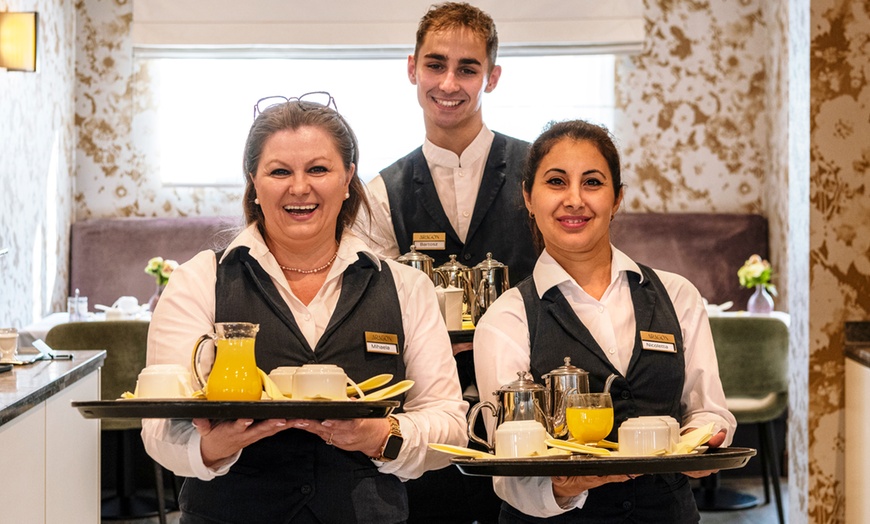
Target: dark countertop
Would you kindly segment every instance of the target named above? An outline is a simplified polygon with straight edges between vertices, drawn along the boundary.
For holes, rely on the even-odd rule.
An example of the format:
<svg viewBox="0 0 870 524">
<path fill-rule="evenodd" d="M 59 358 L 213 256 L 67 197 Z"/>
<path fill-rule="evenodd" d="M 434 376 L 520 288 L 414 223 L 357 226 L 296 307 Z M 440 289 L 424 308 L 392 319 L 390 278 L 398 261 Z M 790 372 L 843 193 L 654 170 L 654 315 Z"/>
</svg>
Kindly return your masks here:
<svg viewBox="0 0 870 524">
<path fill-rule="evenodd" d="M 106 350 L 79 350 L 75 351 L 64 351 L 75 355 L 72 360 L 41 361 L 26 365 L 14 366 L 12 371 L 0 373 L 0 426 L 10 421 L 101 367 L 106 356 Z"/>
<path fill-rule="evenodd" d="M 870 367 L 870 321 L 864 321 L 860 322 L 845 322 L 845 356 L 867 367 Z"/>
</svg>

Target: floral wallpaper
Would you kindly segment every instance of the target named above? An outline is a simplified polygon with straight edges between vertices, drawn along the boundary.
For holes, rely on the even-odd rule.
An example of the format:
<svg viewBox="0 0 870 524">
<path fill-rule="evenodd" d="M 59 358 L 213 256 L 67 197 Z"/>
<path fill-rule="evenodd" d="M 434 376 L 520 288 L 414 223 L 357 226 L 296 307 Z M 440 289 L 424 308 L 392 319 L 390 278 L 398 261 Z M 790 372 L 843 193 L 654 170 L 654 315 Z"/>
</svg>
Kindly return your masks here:
<svg viewBox="0 0 870 524">
<path fill-rule="evenodd" d="M 837 522 L 843 520 L 843 388 L 842 321 L 870 318 L 870 274 L 867 191 L 870 125 L 870 5 L 848 0 L 738 0 L 730 3 L 704 0 L 645 0 L 647 40 L 641 53 L 617 60 L 617 135 L 622 145 L 629 211 L 763 213 L 770 221 L 772 261 L 778 272 L 779 306 L 792 316 L 791 385 L 789 433 L 789 522 Z M 151 72 L 134 64 L 130 38 L 132 0 L 0 0 L 0 10 L 34 10 L 40 12 L 40 71 L 36 74 L 0 73 L 0 119 L 17 125 L 0 127 L 0 246 L 11 250 L 0 262 L 4 288 L 0 296 L 0 325 L 23 325 L 62 305 L 66 290 L 69 222 L 93 217 L 220 215 L 238 207 L 239 193 L 229 189 L 161 187 L 146 150 L 153 124 L 148 85 Z"/>
<path fill-rule="evenodd" d="M 809 210 L 810 216 L 809 284 L 811 300 L 809 306 L 809 381 L 808 430 L 811 462 L 809 492 L 820 494 L 810 499 L 808 510 L 811 522 L 836 522 L 844 519 L 843 474 L 844 458 L 843 425 L 844 321 L 870 319 L 870 206 L 870 141 L 870 3 L 842 0 L 812 2 L 810 21 L 810 174 Z"/>
<path fill-rule="evenodd" d="M 68 227 L 72 219 L 72 193 L 74 182 L 75 128 L 73 111 L 75 51 L 75 8 L 72 0 L 0 0 L 0 11 L 38 12 L 37 72 L 0 72 L 0 153 L 0 249 L 9 249 L 8 254 L 0 258 L 0 326 L 20 328 L 65 303 L 67 280 Z"/>
</svg>

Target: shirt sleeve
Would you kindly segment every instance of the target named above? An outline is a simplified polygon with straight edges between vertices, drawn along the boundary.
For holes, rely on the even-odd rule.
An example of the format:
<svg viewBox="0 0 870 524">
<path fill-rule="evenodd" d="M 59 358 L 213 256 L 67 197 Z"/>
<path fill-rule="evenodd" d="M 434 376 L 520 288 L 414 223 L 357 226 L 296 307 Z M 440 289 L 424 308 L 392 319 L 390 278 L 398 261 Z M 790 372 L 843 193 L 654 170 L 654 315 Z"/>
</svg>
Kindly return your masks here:
<svg viewBox="0 0 870 524">
<path fill-rule="evenodd" d="M 467 441 L 465 416 L 469 405 L 463 400 L 447 329 L 441 316 L 432 282 L 423 272 L 391 261 L 387 261 L 396 281 L 405 334 L 404 358 L 407 378 L 414 381 L 414 386 L 408 391 L 402 412 L 395 415 L 399 421 L 403 438 L 403 446 L 397 459 L 379 466 L 380 472 L 393 474 L 403 480 L 417 478 L 426 471 L 448 466 L 450 456 L 427 448 L 430 442 L 465 445 Z"/>
<path fill-rule="evenodd" d="M 681 424 L 682 428 L 697 428 L 712 422 L 714 426 L 714 435 L 724 428 L 726 435 L 723 448 L 731 444 L 737 424 L 733 415 L 728 409 L 720 378 L 712 333 L 703 299 L 697 289 L 687 279 L 675 274 L 657 271 L 668 292 L 676 311 L 681 326 L 685 353 L 685 380 L 681 399 L 684 416 Z"/>
<path fill-rule="evenodd" d="M 190 365 L 190 356 L 198 335 L 213 331 L 214 321 L 216 262 L 214 251 L 203 251 L 175 270 L 152 316 L 148 336 L 147 365 L 162 364 L 181 364 L 187 369 Z M 200 452 L 200 437 L 190 420 L 143 419 L 141 435 L 147 452 L 156 461 L 177 475 L 208 480 L 226 473 L 240 454 L 212 468 L 205 467 Z M 211 365 L 211 352 L 205 351 L 202 361 L 203 369 L 209 369 Z M 194 383 L 195 390 L 202 387 Z"/>
<path fill-rule="evenodd" d="M 474 346 L 475 370 L 481 401 L 489 401 L 496 405 L 498 400 L 495 394 L 500 387 L 518 379 L 517 372 L 530 370 L 530 346 L 527 320 L 522 297 L 518 289 L 512 288 L 499 297 L 487 311 L 475 327 Z M 543 518 L 556 516 L 584 505 L 588 491 L 560 505 L 555 498 L 550 477 L 493 477 L 493 485 L 497 495 L 515 508 L 529 515 Z M 484 418 L 488 436 L 494 433 L 495 419 L 487 410 L 481 410 L 480 415 Z"/>
<path fill-rule="evenodd" d="M 392 223 L 391 212 L 385 185 L 381 176 L 378 175 L 368 183 L 365 189 L 371 210 L 370 216 L 362 206 L 351 229 L 360 239 L 362 239 L 379 259 L 394 259 L 402 254 L 399 248 Z"/>
</svg>

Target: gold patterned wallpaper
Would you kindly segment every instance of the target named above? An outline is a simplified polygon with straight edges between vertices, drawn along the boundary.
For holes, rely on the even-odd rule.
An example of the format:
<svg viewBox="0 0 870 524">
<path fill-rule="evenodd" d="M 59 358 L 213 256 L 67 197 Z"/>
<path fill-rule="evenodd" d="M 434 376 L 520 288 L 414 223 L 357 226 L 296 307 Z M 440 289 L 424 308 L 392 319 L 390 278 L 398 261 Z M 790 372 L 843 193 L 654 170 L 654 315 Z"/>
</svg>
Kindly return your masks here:
<svg viewBox="0 0 870 524">
<path fill-rule="evenodd" d="M 838 522 L 844 518 L 843 479 L 844 458 L 843 425 L 843 321 L 870 319 L 870 202 L 868 198 L 870 179 L 870 5 L 865 1 L 830 0 L 812 3 L 810 22 L 809 78 L 811 97 L 809 106 L 810 146 L 810 190 L 809 194 L 810 232 L 809 275 L 811 300 L 809 306 L 809 361 L 808 440 L 810 448 L 810 492 L 820 495 L 810 499 L 808 511 L 811 522 Z"/>
<path fill-rule="evenodd" d="M 69 246 L 67 231 L 73 215 L 72 195 L 74 180 L 75 132 L 73 99 L 75 90 L 75 7 L 73 0 L 0 0 L 0 11 L 38 12 L 37 73 L 0 72 L 0 249 L 8 248 L 8 254 L 0 258 L 0 327 L 22 327 L 51 309 L 65 303 L 67 288 L 66 254 Z"/>
<path fill-rule="evenodd" d="M 842 321 L 870 319 L 870 271 L 866 185 L 870 153 L 870 91 L 868 87 L 870 16 L 866 2 L 839 0 L 645 0 L 647 37 L 642 53 L 617 60 L 617 129 L 625 160 L 626 204 L 631 211 L 704 212 L 760 212 L 770 219 L 772 258 L 780 274 L 777 284 L 787 292 L 777 303 L 793 315 L 789 473 L 790 522 L 837 522 L 843 520 L 842 365 Z M 133 0 L 0 0 L 0 9 L 40 11 L 40 73 L 33 75 L 0 73 L 0 120 L 17 124 L 0 126 L 0 182 L 6 190 L 0 192 L 0 246 L 13 250 L 0 260 L 4 288 L 0 298 L 0 324 L 21 326 L 60 306 L 65 295 L 68 222 L 92 217 L 221 215 L 239 209 L 237 190 L 162 188 L 146 153 L 151 127 L 146 70 L 137 70 L 132 57 L 130 29 Z"/>
</svg>

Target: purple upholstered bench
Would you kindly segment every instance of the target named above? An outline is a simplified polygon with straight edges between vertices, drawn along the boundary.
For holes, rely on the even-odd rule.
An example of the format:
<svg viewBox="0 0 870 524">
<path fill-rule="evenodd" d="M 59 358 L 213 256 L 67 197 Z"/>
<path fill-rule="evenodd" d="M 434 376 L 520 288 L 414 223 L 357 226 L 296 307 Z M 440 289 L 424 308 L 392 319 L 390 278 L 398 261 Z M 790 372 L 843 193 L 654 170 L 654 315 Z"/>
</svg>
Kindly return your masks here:
<svg viewBox="0 0 870 524">
<path fill-rule="evenodd" d="M 616 215 L 611 227 L 613 244 L 637 261 L 653 268 L 678 273 L 690 280 L 711 304 L 718 304 L 733 300 L 733 310 L 745 309 L 746 302 L 752 292 L 739 287 L 737 271 L 749 256 L 756 253 L 767 259 L 769 255 L 768 223 L 766 218 L 755 214 L 645 213 L 621 213 Z"/>
<path fill-rule="evenodd" d="M 126 295 L 137 297 L 140 303 L 146 303 L 154 292 L 156 286 L 154 277 L 145 273 L 144 269 L 150 259 L 157 256 L 183 263 L 202 250 L 222 248 L 231 240 L 242 223 L 241 218 L 217 217 L 174 217 L 170 218 L 103 218 L 75 222 L 71 228 L 70 267 L 69 291 L 72 296 L 77 287 L 81 294 L 88 297 L 89 307 L 93 312 L 95 304 L 111 305 L 118 297 Z"/>
</svg>

